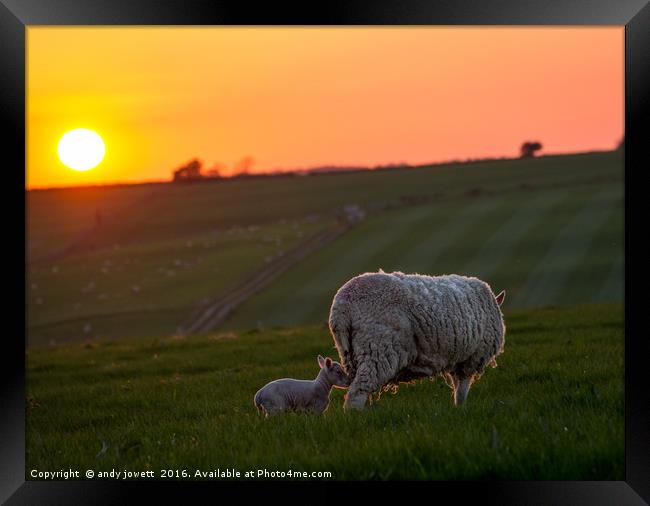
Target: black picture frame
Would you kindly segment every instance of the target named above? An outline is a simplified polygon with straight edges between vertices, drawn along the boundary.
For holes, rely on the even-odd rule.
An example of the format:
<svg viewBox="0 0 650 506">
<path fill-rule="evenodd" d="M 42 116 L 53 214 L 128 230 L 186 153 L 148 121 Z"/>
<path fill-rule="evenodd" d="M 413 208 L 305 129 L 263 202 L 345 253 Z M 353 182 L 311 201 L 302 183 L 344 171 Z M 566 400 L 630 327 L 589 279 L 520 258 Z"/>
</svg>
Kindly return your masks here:
<svg viewBox="0 0 650 506">
<path fill-rule="evenodd" d="M 641 123 L 649 118 L 650 7 L 645 0 L 575 0 L 571 1 L 497 0 L 405 0 L 362 2 L 358 0 L 295 5 L 244 1 L 191 0 L 0 0 L 0 108 L 4 133 L 1 138 L 5 157 L 3 196 L 5 224 L 15 225 L 19 241 L 5 241 L 5 291 L 10 306 L 4 315 L 12 323 L 3 339 L 1 378 L 0 500 L 12 504 L 126 504 L 158 496 L 169 502 L 186 503 L 203 491 L 220 501 L 258 490 L 257 483 L 194 482 L 154 483 L 72 481 L 68 482 L 45 482 L 25 481 L 25 344 L 17 335 L 25 332 L 25 279 L 16 266 L 25 261 L 25 222 L 18 217 L 25 216 L 25 173 L 18 168 L 25 165 L 25 27 L 40 25 L 374 25 L 625 25 L 625 350 L 626 480 L 618 482 L 442 482 L 410 483 L 413 492 L 431 497 L 452 496 L 455 503 L 476 500 L 498 504 L 646 504 L 650 499 L 650 419 L 648 395 L 644 387 L 649 342 L 643 325 L 634 326 L 640 322 L 645 298 L 631 297 L 631 289 L 645 282 L 647 268 L 630 243 L 635 224 L 643 219 L 642 211 L 633 211 L 634 195 L 643 191 L 643 185 L 635 185 L 639 172 L 650 166 Z M 290 491 L 309 500 L 320 497 L 336 500 L 351 492 L 385 494 L 386 484 L 298 483 L 264 483 L 265 493 Z"/>
</svg>

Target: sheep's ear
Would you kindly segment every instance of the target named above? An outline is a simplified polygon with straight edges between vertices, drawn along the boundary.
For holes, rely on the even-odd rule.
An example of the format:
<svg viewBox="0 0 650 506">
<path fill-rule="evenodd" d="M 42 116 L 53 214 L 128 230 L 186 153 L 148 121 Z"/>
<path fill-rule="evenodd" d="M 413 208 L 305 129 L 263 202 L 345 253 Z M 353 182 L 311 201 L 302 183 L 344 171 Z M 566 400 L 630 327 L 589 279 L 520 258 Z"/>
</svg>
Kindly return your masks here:
<svg viewBox="0 0 650 506">
<path fill-rule="evenodd" d="M 330 368 L 332 366 L 332 362 L 331 358 L 327 357 L 325 360 L 325 366 L 326 368 Z"/>
<path fill-rule="evenodd" d="M 496 301 L 498 305 L 502 305 L 504 301 L 505 297 L 505 290 L 502 290 L 496 297 Z"/>
<path fill-rule="evenodd" d="M 318 355 L 318 363 L 321 369 L 322 368 L 323 368 L 325 364 L 325 358 L 320 355 Z"/>
</svg>

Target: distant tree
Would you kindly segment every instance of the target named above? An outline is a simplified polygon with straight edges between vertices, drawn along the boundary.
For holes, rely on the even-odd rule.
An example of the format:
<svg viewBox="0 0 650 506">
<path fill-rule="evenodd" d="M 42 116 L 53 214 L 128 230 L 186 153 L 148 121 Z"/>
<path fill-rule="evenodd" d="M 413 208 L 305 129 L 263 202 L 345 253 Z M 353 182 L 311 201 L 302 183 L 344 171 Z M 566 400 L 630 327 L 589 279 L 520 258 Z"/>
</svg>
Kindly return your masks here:
<svg viewBox="0 0 650 506">
<path fill-rule="evenodd" d="M 202 162 L 198 159 L 194 159 L 175 170 L 173 173 L 173 181 L 188 181 L 201 179 L 203 177 L 201 173 Z"/>
<path fill-rule="evenodd" d="M 533 142 L 527 141 L 522 144 L 520 150 L 521 158 L 535 157 L 535 152 L 541 150 L 543 146 L 540 142 L 535 141 Z"/>
</svg>

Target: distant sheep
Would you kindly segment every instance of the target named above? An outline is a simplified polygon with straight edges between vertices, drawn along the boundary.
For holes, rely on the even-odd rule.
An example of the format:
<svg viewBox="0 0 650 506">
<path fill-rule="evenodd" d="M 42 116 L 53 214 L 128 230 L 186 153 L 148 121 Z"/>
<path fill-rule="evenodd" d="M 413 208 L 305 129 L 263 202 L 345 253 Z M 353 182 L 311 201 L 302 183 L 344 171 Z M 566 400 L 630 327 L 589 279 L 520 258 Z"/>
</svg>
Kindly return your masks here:
<svg viewBox="0 0 650 506">
<path fill-rule="evenodd" d="M 505 297 L 505 290 L 496 297 L 488 284 L 476 278 L 456 275 L 432 276 L 395 272 L 391 274 L 382 272 L 357 275 L 341 287 L 335 295 L 330 311 L 329 326 L 342 362 L 351 382 L 345 401 L 345 408 L 363 408 L 371 393 L 421 378 L 443 375 L 452 389 L 456 406 L 464 403 L 471 384 L 481 376 L 488 364 L 496 368 L 496 356 L 503 352 L 505 327 L 500 307 Z"/>
<path fill-rule="evenodd" d="M 299 380 L 287 378 L 275 380 L 262 387 L 254 396 L 254 403 L 260 413 L 266 416 L 287 411 L 303 411 L 321 414 L 329 407 L 329 398 L 332 387 L 346 388 L 349 384 L 349 379 L 341 365 L 337 362 L 333 362 L 331 358 L 324 358 L 318 355 L 318 363 L 321 369 L 315 380 Z"/>
</svg>

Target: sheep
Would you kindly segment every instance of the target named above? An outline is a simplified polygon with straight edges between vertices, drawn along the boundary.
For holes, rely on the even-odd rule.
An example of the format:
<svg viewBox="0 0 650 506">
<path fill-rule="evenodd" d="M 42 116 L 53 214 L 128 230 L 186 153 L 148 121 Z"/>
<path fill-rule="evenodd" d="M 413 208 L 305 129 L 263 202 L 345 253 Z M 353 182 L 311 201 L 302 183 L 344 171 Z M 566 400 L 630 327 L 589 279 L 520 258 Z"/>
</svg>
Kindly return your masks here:
<svg viewBox="0 0 650 506">
<path fill-rule="evenodd" d="M 345 388 L 349 385 L 349 379 L 340 363 L 334 361 L 330 358 L 324 358 L 318 354 L 318 362 L 320 370 L 315 380 L 300 380 L 288 378 L 280 379 L 270 382 L 255 393 L 254 403 L 259 413 L 266 416 L 288 411 L 307 412 L 321 414 L 329 407 L 329 398 L 332 387 Z"/>
<path fill-rule="evenodd" d="M 351 279 L 340 288 L 333 299 L 328 324 L 342 364 L 350 379 L 350 384 L 344 403 L 345 410 L 363 408 L 372 393 L 383 390 L 396 389 L 401 382 L 410 383 L 418 379 L 441 375 L 452 389 L 455 406 L 464 404 L 471 384 L 480 378 L 488 364 L 496 368 L 496 356 L 503 352 L 505 337 L 505 326 L 500 308 L 505 298 L 505 290 L 495 296 L 488 284 L 478 278 L 455 275 L 432 276 L 399 272 L 387 273 L 381 271 L 377 273 L 365 273 Z"/>
</svg>

